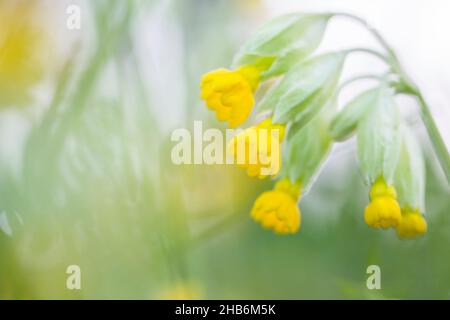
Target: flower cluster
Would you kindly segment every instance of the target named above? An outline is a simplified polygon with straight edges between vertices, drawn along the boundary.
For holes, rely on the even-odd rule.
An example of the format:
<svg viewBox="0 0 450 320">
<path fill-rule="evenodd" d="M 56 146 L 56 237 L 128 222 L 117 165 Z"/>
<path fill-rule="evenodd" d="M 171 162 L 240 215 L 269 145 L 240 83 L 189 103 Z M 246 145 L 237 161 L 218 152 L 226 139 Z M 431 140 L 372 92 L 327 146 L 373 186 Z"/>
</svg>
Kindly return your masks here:
<svg viewBox="0 0 450 320">
<path fill-rule="evenodd" d="M 246 129 L 242 133 L 238 134 L 229 142 L 228 147 L 238 166 L 246 169 L 248 176 L 256 176 L 262 179 L 270 176 L 274 176 L 278 174 L 280 168 L 281 158 L 280 145 L 283 139 L 285 130 L 285 125 L 272 124 L 272 119 L 268 118 L 256 125 Z"/>
<path fill-rule="evenodd" d="M 219 121 L 227 121 L 230 127 L 240 126 L 246 122 L 255 108 L 256 113 L 268 115 L 265 120 L 246 129 L 231 140 L 228 146 L 238 165 L 246 169 L 249 176 L 265 177 L 276 176 L 279 180 L 272 191 L 264 192 L 255 202 L 251 212 L 252 219 L 279 234 L 289 234 L 297 232 L 300 227 L 300 211 L 297 205 L 301 192 L 307 191 L 327 156 L 333 143 L 345 140 L 355 134 L 357 138 L 358 156 L 361 170 L 367 184 L 371 186 L 369 194 L 370 202 L 365 209 L 364 218 L 367 225 L 379 229 L 395 228 L 399 237 L 410 238 L 424 234 L 428 227 L 422 214 L 425 210 L 424 199 L 424 175 L 423 155 L 414 136 L 401 118 L 395 99 L 397 92 L 404 92 L 415 95 L 423 103 L 423 99 L 416 87 L 404 74 L 397 59 L 388 47 L 388 57 L 374 50 L 361 48 L 338 51 L 310 57 L 320 42 L 328 21 L 334 14 L 290 14 L 276 18 L 259 28 L 241 48 L 235 57 L 233 70 L 220 69 L 205 74 L 201 83 L 201 97 L 209 108 L 214 111 Z M 390 65 L 392 72 L 396 77 L 369 75 L 379 81 L 378 85 L 360 94 L 342 108 L 337 108 L 337 98 L 343 85 L 339 86 L 343 65 L 348 56 L 357 50 L 374 55 Z M 270 83 L 271 88 L 256 101 L 254 96 L 259 84 L 275 76 L 279 77 L 279 81 Z M 283 167 L 274 169 L 271 162 L 282 163 Z M 281 160 L 281 143 L 283 151 Z"/>
<path fill-rule="evenodd" d="M 365 210 L 365 220 L 368 225 L 374 228 L 395 228 L 398 236 L 402 238 L 412 238 L 424 234 L 428 228 L 425 220 L 418 209 L 413 210 L 406 206 L 402 211 L 399 204 L 397 201 L 397 193 L 393 185 L 388 186 L 381 176 L 372 186 L 370 193 L 370 197 L 371 201 Z"/>
<path fill-rule="evenodd" d="M 221 69 L 209 72 L 203 77 L 201 85 L 201 98 L 205 100 L 207 106 L 216 113 L 218 121 L 228 121 L 230 127 L 235 127 L 242 124 L 248 117 L 254 104 L 254 99 L 253 94 L 259 83 L 259 72 L 257 68 L 253 66 L 244 66 L 234 70 Z"/>
<path fill-rule="evenodd" d="M 402 212 L 402 218 L 399 224 L 396 229 L 398 236 L 405 238 L 409 238 L 418 236 L 425 233 L 427 229 L 427 225 L 426 221 L 423 217 L 418 210 L 412 210 L 406 207 Z"/>
<path fill-rule="evenodd" d="M 371 201 L 365 210 L 365 222 L 370 226 L 376 228 L 384 228 L 397 227 L 401 220 L 401 210 L 397 200 L 397 196 L 395 188 L 392 185 L 388 186 L 381 176 L 373 185 L 370 191 L 370 197 Z"/>
<path fill-rule="evenodd" d="M 300 227 L 301 221 L 300 211 L 297 205 L 300 195 L 300 185 L 293 183 L 285 177 L 276 183 L 274 190 L 265 192 L 259 196 L 255 202 L 251 212 L 251 215 L 254 220 L 258 222 L 265 228 L 272 229 L 275 233 L 284 234 L 294 233 L 298 231 Z"/>
</svg>

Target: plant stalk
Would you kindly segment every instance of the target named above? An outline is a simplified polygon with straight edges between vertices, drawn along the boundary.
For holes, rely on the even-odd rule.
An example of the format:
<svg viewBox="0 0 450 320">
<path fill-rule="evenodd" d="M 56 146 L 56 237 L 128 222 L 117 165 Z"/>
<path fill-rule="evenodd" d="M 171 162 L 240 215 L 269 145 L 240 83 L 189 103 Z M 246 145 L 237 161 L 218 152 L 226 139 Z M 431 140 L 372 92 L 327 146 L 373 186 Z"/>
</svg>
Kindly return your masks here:
<svg viewBox="0 0 450 320">
<path fill-rule="evenodd" d="M 429 135 L 432 142 L 432 145 L 442 168 L 446 176 L 447 180 L 450 186 L 450 156 L 448 150 L 435 122 L 428 105 L 419 91 L 415 95 L 417 98 L 420 105 L 421 111 L 421 116 Z"/>
<path fill-rule="evenodd" d="M 397 59 L 396 56 L 395 52 L 380 33 L 364 19 L 358 16 L 351 14 L 343 12 L 337 12 L 332 14 L 334 16 L 347 18 L 356 22 L 364 26 L 376 39 L 380 44 L 387 52 L 388 54 L 396 59 Z"/>
</svg>

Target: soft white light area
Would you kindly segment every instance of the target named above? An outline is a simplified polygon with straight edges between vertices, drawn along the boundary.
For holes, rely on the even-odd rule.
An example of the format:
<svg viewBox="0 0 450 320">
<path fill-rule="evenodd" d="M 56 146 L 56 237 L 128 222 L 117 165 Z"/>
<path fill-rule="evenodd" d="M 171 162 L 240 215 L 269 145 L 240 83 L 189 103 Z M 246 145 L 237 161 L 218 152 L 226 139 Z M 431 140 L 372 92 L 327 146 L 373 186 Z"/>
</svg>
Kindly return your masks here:
<svg viewBox="0 0 450 320">
<path fill-rule="evenodd" d="M 182 125 L 186 116 L 186 103 L 185 84 L 186 78 L 183 73 L 184 68 L 182 64 L 184 51 L 183 42 L 180 29 L 171 7 L 171 1 L 167 0 L 161 0 L 154 4 L 152 8 L 149 12 L 143 12 L 136 27 L 136 39 L 135 43 L 140 65 L 143 67 L 141 71 L 144 82 L 148 90 L 148 94 L 152 108 L 156 109 L 155 115 L 158 122 L 164 124 L 159 128 L 167 133 L 174 128 Z"/>
</svg>

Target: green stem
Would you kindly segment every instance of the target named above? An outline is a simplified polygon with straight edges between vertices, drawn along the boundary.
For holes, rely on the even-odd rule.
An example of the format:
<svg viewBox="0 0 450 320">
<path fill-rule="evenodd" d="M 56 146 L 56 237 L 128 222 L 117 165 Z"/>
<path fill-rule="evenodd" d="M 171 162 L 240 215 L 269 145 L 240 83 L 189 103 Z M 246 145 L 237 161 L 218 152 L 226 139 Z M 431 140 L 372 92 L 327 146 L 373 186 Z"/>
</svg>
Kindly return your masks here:
<svg viewBox="0 0 450 320">
<path fill-rule="evenodd" d="M 406 83 L 411 87 L 416 88 L 414 84 L 404 71 L 394 50 L 379 32 L 364 19 L 355 15 L 347 13 L 342 12 L 333 13 L 333 16 L 347 18 L 360 24 L 372 34 L 386 52 L 388 56 L 385 59 L 389 64 L 394 72 L 401 76 Z"/>
<path fill-rule="evenodd" d="M 375 80 L 379 81 L 383 79 L 384 75 L 364 74 L 360 74 L 362 75 L 357 75 L 346 80 L 340 84 L 340 85 L 336 91 L 338 93 L 345 87 L 351 84 L 360 80 Z"/>
<path fill-rule="evenodd" d="M 334 15 L 332 16 L 341 17 L 342 17 L 350 19 L 360 24 L 370 32 L 387 52 L 390 56 L 394 57 L 397 60 L 396 54 L 392 48 L 378 31 L 372 26 L 364 19 L 358 16 L 351 14 L 343 12 L 337 12 L 332 14 Z"/>
<path fill-rule="evenodd" d="M 435 122 L 428 105 L 420 92 L 416 92 L 415 95 L 417 98 L 421 108 L 421 113 L 422 119 L 425 125 L 432 142 L 433 147 L 442 168 L 446 176 L 448 182 L 450 185 L 450 156 L 448 150 Z"/>
<path fill-rule="evenodd" d="M 375 50 L 368 48 L 360 47 L 362 48 L 354 48 L 346 50 L 347 55 L 348 54 L 353 53 L 358 53 L 358 52 L 362 53 L 366 53 L 374 56 L 385 62 L 390 66 L 392 65 L 392 63 L 391 59 L 383 54 Z"/>
</svg>

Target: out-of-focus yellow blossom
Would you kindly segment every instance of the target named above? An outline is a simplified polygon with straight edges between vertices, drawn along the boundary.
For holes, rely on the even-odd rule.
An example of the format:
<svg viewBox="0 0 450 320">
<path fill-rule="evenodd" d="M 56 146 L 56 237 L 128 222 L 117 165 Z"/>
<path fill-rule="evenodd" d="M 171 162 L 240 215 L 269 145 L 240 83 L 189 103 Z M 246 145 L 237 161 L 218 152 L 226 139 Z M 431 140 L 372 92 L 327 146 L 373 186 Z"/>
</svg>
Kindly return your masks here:
<svg viewBox="0 0 450 320">
<path fill-rule="evenodd" d="M 280 146 L 285 134 L 285 125 L 273 124 L 271 118 L 267 118 L 255 126 L 253 126 L 236 135 L 228 144 L 228 149 L 230 153 L 239 167 L 246 168 L 248 176 L 257 176 L 262 179 L 271 176 L 275 176 L 279 172 L 281 165 L 281 148 Z"/>
<path fill-rule="evenodd" d="M 6 1 L 0 1 L 0 106 L 20 105 L 26 103 L 29 98 L 29 88 L 42 78 L 44 67 L 44 60 L 43 51 L 45 51 L 43 32 L 36 22 L 36 6 L 35 1 L 18 1 L 13 3 Z"/>
<path fill-rule="evenodd" d="M 410 238 L 422 235 L 422 234 L 426 233 L 427 229 L 427 224 L 425 218 L 421 214 L 419 210 L 415 210 L 408 208 L 404 208 L 402 211 L 402 218 L 400 223 L 396 229 L 398 236 L 404 238 Z"/>
<path fill-rule="evenodd" d="M 163 300 L 199 300 L 202 298 L 200 293 L 197 287 L 191 284 L 183 283 L 178 283 L 173 287 L 165 290 L 159 295 L 158 299 Z"/>
<path fill-rule="evenodd" d="M 384 228 L 397 227 L 401 220 L 401 212 L 400 207 L 397 201 L 397 196 L 395 188 L 391 185 L 389 187 L 381 176 L 374 183 L 370 191 L 370 197 L 371 201 L 365 210 L 365 222 L 370 226 L 376 228 Z"/>
<path fill-rule="evenodd" d="M 255 66 L 247 65 L 234 70 L 220 69 L 209 72 L 203 76 L 201 84 L 201 97 L 206 103 L 209 109 L 215 111 L 218 121 L 228 121 L 229 127 L 233 128 L 245 122 L 254 104 L 254 98 L 253 94 L 259 85 L 260 75 L 261 70 Z"/>
<path fill-rule="evenodd" d="M 265 192 L 259 196 L 255 202 L 251 212 L 251 215 L 253 219 L 261 224 L 264 228 L 271 229 L 278 234 L 290 234 L 295 233 L 299 230 L 301 222 L 301 214 L 297 204 L 300 197 L 301 189 L 299 184 L 293 183 L 288 179 L 287 178 L 280 180 L 272 191 Z"/>
</svg>

